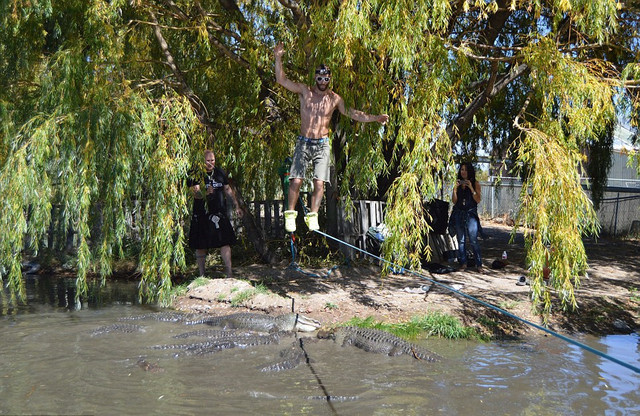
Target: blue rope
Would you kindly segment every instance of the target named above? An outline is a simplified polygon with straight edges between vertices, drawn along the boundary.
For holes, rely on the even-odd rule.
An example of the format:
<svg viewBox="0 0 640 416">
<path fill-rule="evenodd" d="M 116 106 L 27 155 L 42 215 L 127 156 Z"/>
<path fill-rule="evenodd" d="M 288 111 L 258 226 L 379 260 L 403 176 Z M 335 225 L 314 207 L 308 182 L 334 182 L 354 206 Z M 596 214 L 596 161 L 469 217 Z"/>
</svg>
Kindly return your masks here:
<svg viewBox="0 0 640 416">
<path fill-rule="evenodd" d="M 540 330 L 606 359 L 618 364 L 640 374 L 640 368 L 611 356 L 598 350 L 539 325 L 517 316 L 505 310 L 478 299 L 442 283 L 436 281 L 414 271 L 408 270 L 408 272 L 466 298 L 479 303 L 487 307 Z M 331 239 L 374 258 L 405 271 L 403 267 L 397 265 L 389 261 L 327 234 L 316 229 L 315 232 L 327 238 Z"/>
</svg>

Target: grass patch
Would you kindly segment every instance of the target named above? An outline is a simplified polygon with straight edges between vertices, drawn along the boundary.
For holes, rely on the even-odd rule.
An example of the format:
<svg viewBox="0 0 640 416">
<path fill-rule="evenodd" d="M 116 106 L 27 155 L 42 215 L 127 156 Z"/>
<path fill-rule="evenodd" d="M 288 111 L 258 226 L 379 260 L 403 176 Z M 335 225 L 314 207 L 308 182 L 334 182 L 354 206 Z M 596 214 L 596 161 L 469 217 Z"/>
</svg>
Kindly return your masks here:
<svg viewBox="0 0 640 416">
<path fill-rule="evenodd" d="M 181 284 L 176 285 L 172 285 L 170 295 L 170 299 L 174 299 L 179 296 L 185 295 L 188 291 L 190 286 L 193 288 L 195 288 L 207 285 L 211 281 L 207 277 L 199 276 L 190 282 L 186 282 Z"/>
<path fill-rule="evenodd" d="M 188 283 L 185 283 L 177 285 L 172 285 L 169 295 L 170 302 L 172 303 L 177 297 L 185 295 L 188 291 Z"/>
<path fill-rule="evenodd" d="M 185 295 L 187 293 L 188 289 L 187 284 L 182 284 L 180 285 L 172 286 L 171 289 L 170 295 L 170 299 L 174 299 L 179 296 Z"/>
<path fill-rule="evenodd" d="M 231 299 L 231 305 L 232 307 L 236 307 L 240 306 L 246 301 L 247 301 L 252 298 L 255 294 L 253 290 L 246 290 L 238 293 L 234 296 Z"/>
<path fill-rule="evenodd" d="M 640 303 L 640 291 L 636 288 L 631 288 L 630 291 L 630 300 L 637 303 Z"/>
<path fill-rule="evenodd" d="M 211 280 L 211 279 L 201 276 L 199 276 L 190 283 L 194 289 L 195 288 L 196 288 L 204 286 L 208 284 Z"/>
<path fill-rule="evenodd" d="M 258 283 L 254 288 L 254 289 L 256 292 L 256 294 L 269 294 L 270 292 L 268 288 L 268 287 L 261 283 Z"/>
<path fill-rule="evenodd" d="M 464 326 L 458 318 L 438 312 L 433 312 L 426 315 L 413 317 L 410 321 L 402 323 L 393 324 L 376 321 L 371 316 L 365 319 L 357 318 L 353 318 L 344 324 L 347 325 L 384 330 L 405 339 L 413 339 L 423 334 L 430 336 L 436 336 L 449 339 L 484 339 L 474 328 Z"/>
<path fill-rule="evenodd" d="M 251 289 L 245 290 L 238 293 L 232 297 L 231 302 L 231 307 L 236 307 L 240 306 L 245 302 L 251 299 L 258 294 L 268 294 L 269 292 L 268 288 L 262 284 L 258 284 Z M 231 290 L 231 294 L 238 291 L 237 287 Z"/>
</svg>

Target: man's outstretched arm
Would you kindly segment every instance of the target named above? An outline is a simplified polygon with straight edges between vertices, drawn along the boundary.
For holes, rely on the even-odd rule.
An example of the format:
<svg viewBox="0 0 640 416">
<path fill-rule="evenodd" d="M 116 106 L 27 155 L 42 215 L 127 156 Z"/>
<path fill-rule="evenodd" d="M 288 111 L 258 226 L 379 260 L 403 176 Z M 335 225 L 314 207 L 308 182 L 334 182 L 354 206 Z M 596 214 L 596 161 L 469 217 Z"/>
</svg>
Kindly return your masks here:
<svg viewBox="0 0 640 416">
<path fill-rule="evenodd" d="M 284 71 L 282 63 L 282 57 L 284 54 L 284 47 L 282 43 L 278 43 L 274 48 L 275 62 L 275 71 L 276 79 L 277 83 L 283 86 L 288 90 L 299 94 L 302 93 L 302 89 L 304 88 L 304 85 L 299 83 L 294 82 L 288 79 Z"/>
<path fill-rule="evenodd" d="M 385 125 L 389 118 L 387 114 L 373 115 L 367 114 L 361 111 L 351 108 L 347 109 L 346 110 L 344 100 L 339 96 L 338 107 L 340 113 L 356 121 L 363 122 L 378 122 Z"/>
</svg>

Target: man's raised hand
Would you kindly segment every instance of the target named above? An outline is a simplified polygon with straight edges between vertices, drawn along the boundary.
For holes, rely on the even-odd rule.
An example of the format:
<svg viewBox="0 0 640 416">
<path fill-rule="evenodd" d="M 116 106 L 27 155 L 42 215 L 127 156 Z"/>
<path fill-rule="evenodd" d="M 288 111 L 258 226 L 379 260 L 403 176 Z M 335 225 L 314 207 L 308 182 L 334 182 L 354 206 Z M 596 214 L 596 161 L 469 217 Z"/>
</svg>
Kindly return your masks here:
<svg viewBox="0 0 640 416">
<path fill-rule="evenodd" d="M 281 42 L 277 44 L 276 45 L 274 48 L 274 53 L 276 57 L 282 57 L 285 51 L 284 48 L 283 44 Z"/>
</svg>

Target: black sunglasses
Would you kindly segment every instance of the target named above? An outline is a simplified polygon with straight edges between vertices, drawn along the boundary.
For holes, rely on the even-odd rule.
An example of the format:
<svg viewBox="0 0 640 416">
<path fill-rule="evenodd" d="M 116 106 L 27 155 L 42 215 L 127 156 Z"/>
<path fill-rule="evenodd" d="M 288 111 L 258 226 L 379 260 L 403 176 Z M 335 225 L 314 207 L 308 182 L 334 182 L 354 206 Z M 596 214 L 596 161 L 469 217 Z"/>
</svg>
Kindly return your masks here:
<svg viewBox="0 0 640 416">
<path fill-rule="evenodd" d="M 321 82 L 323 81 L 328 83 L 329 81 L 330 83 L 331 77 L 323 77 L 320 76 L 316 77 L 316 79 L 317 82 Z"/>
</svg>

